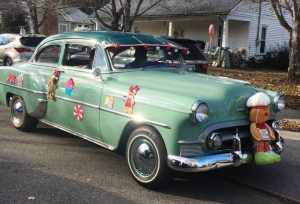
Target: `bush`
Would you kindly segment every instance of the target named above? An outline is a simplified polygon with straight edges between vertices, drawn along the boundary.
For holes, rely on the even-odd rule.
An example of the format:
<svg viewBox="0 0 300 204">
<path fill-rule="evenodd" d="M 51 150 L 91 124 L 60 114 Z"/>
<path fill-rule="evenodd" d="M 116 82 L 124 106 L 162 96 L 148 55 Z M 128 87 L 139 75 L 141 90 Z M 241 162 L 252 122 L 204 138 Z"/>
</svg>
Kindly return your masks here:
<svg viewBox="0 0 300 204">
<path fill-rule="evenodd" d="M 261 66 L 266 68 L 275 70 L 286 71 L 288 70 L 289 62 L 289 48 L 286 46 L 276 46 L 278 47 L 271 48 L 269 52 L 266 53 L 261 62 Z"/>
<path fill-rule="evenodd" d="M 264 68 L 281 71 L 286 71 L 288 70 L 289 62 L 289 48 L 286 46 L 279 46 L 275 47 L 269 49 L 271 50 L 265 54 L 267 55 L 255 57 L 250 57 L 247 61 L 247 67 L 250 68 Z"/>
</svg>

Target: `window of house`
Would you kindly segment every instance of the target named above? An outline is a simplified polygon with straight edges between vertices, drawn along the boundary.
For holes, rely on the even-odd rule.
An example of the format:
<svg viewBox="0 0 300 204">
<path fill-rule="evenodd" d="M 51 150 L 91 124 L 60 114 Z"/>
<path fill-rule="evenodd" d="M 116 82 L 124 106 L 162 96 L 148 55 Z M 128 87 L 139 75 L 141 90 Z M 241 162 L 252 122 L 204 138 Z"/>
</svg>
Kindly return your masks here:
<svg viewBox="0 0 300 204">
<path fill-rule="evenodd" d="M 220 25 L 218 31 L 218 47 L 221 47 L 222 45 L 222 33 L 223 29 L 222 25 Z"/>
<path fill-rule="evenodd" d="M 61 46 L 59 45 L 51 45 L 44 48 L 37 54 L 36 61 L 37 62 L 41 63 L 56 64 L 58 63 L 61 49 Z"/>
<path fill-rule="evenodd" d="M 266 37 L 267 27 L 262 27 L 261 31 L 261 35 L 260 48 L 260 53 L 265 53 L 266 49 Z"/>
<path fill-rule="evenodd" d="M 67 32 L 67 24 L 59 23 L 58 33 L 59 32 L 60 33 Z"/>
</svg>

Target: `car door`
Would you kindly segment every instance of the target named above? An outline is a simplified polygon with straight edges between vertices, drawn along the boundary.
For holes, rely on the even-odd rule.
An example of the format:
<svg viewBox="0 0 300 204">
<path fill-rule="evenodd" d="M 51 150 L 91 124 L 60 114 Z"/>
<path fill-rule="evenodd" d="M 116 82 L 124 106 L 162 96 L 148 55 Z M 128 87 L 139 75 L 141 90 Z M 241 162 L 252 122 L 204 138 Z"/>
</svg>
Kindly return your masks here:
<svg viewBox="0 0 300 204">
<path fill-rule="evenodd" d="M 103 87 L 101 77 L 95 77 L 93 64 L 95 52 L 95 44 L 81 40 L 68 40 L 64 45 L 64 51 L 61 65 L 57 71 L 59 71 L 59 75 L 57 84 L 57 88 L 55 91 L 55 100 L 51 100 L 49 108 L 60 110 L 59 114 L 61 118 L 60 123 L 81 136 L 90 137 L 85 139 L 94 139 L 101 140 L 100 125 L 100 100 L 101 92 Z"/>
</svg>

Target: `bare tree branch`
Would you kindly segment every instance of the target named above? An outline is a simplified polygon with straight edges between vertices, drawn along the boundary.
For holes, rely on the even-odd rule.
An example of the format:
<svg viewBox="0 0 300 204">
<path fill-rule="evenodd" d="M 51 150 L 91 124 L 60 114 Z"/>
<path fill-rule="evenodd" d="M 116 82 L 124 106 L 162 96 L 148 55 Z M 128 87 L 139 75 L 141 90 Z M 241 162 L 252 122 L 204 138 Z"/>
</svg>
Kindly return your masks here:
<svg viewBox="0 0 300 204">
<path fill-rule="evenodd" d="M 279 0 L 270 0 L 271 5 L 276 17 L 281 25 L 282 26 L 289 32 L 291 32 L 292 28 L 291 27 L 287 22 L 283 15 Z"/>
</svg>

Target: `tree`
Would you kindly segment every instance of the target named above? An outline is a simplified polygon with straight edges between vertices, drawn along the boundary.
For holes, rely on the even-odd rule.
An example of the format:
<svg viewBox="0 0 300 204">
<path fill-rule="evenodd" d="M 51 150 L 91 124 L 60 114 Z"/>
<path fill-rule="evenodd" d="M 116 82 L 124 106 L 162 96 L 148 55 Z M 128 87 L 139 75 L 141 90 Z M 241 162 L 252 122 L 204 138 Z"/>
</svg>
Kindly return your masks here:
<svg viewBox="0 0 300 204">
<path fill-rule="evenodd" d="M 61 9 L 67 8 L 77 4 L 79 0 L 13 0 L 15 1 L 7 0 L 1 0 L 0 5 L 0 10 L 3 14 L 12 12 L 15 14 L 21 14 L 25 16 L 28 22 L 30 28 L 30 32 L 33 33 L 39 33 L 39 28 L 43 23 L 45 19 L 49 14 L 57 11 Z"/>
<path fill-rule="evenodd" d="M 298 0 L 270 0 L 271 5 L 274 12 L 281 26 L 282 26 L 289 32 L 290 36 L 289 45 L 290 49 L 289 54 L 288 80 L 294 82 L 299 82 L 300 80 L 300 1 Z M 286 19 L 286 14 L 290 15 L 292 19 L 291 26 Z"/>
<path fill-rule="evenodd" d="M 99 4 L 97 0 L 90 0 L 90 5 L 94 12 L 96 17 L 102 25 L 111 30 L 120 31 L 130 31 L 136 18 L 142 15 L 151 9 L 159 4 L 163 0 L 150 0 L 152 1 L 146 0 L 115 0 L 103 1 Z M 110 24 L 104 21 L 99 13 L 105 14 L 111 18 Z"/>
<path fill-rule="evenodd" d="M 6 13 L 2 14 L 2 28 L 1 32 L 6 33 L 19 33 L 21 27 L 25 27 L 27 26 L 25 20 L 25 16 L 19 13 L 16 14 L 12 13 Z"/>
</svg>

